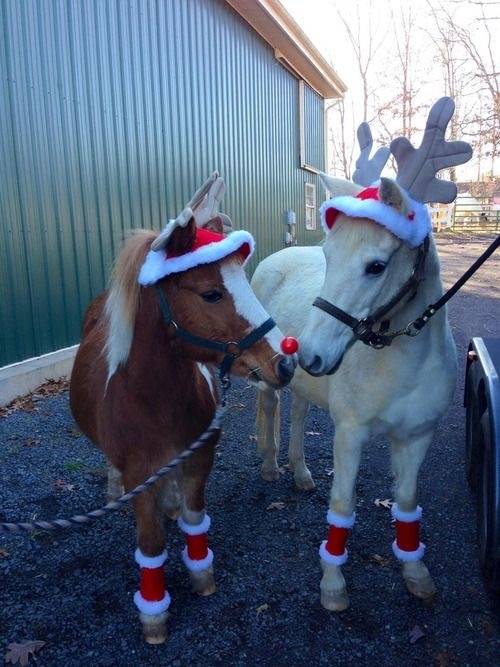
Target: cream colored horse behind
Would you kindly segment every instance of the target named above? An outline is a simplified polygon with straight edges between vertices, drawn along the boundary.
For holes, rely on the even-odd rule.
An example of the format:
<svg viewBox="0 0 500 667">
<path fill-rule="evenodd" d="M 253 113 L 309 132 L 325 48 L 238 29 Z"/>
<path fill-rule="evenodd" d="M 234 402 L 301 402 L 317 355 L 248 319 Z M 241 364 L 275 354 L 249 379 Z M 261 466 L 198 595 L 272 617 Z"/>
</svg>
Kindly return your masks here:
<svg viewBox="0 0 500 667">
<path fill-rule="evenodd" d="M 456 352 L 445 310 L 440 311 L 416 338 L 399 337 L 386 349 L 375 350 L 359 342 L 353 344 L 353 333 L 347 326 L 311 304 L 319 295 L 358 318 L 364 317 L 389 301 L 410 276 L 418 252 L 379 225 L 366 220 L 342 216 L 327 235 L 323 247 L 289 248 L 270 256 L 259 265 L 252 280 L 252 286 L 258 297 L 281 329 L 300 338 L 299 359 L 303 369 L 297 369 L 292 384 L 292 417 L 289 458 L 297 487 L 304 489 L 312 488 L 314 483 L 304 460 L 303 446 L 304 420 L 311 403 L 328 410 L 335 424 L 334 459 L 335 474 L 331 494 L 330 511 L 337 524 L 349 527 L 354 519 L 355 485 L 362 447 L 375 435 L 385 435 L 391 443 L 392 465 L 395 476 L 395 499 L 403 521 L 409 521 L 421 511 L 417 506 L 417 475 L 439 421 L 451 401 L 456 379 Z M 438 256 L 432 237 L 425 265 L 425 277 L 413 299 L 404 298 L 390 313 L 391 330 L 400 329 L 418 316 L 443 294 Z M 279 393 L 268 389 L 259 391 L 257 420 L 259 449 L 263 456 L 262 475 L 267 481 L 278 478 L 276 423 L 279 419 Z M 329 563 L 322 558 L 321 603 L 330 610 L 344 610 L 349 603 L 340 564 Z M 423 560 L 403 561 L 403 574 L 410 592 L 419 597 L 430 597 L 436 590 Z M 378 262 L 386 267 L 380 275 L 370 274 L 369 267 Z"/>
</svg>

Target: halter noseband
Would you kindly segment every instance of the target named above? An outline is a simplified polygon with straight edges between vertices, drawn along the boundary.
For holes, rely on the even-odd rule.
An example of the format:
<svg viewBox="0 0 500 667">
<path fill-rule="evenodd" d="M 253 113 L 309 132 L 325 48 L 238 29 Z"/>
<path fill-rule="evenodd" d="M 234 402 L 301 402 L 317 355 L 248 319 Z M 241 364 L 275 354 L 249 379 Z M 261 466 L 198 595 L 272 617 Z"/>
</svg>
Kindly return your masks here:
<svg viewBox="0 0 500 667">
<path fill-rule="evenodd" d="M 360 340 L 367 345 L 376 349 L 380 349 L 390 345 L 395 337 L 403 334 L 413 336 L 420 332 L 409 325 L 400 331 L 388 332 L 389 322 L 382 320 L 408 293 L 412 293 L 412 299 L 416 294 L 419 284 L 423 278 L 424 267 L 429 245 L 428 235 L 419 247 L 413 270 L 409 278 L 391 300 L 376 310 L 373 314 L 361 319 L 357 319 L 322 297 L 317 297 L 313 303 L 313 305 L 337 319 L 350 328 L 353 332 L 355 340 Z M 373 331 L 373 327 L 377 322 L 381 322 L 380 331 Z"/>
<path fill-rule="evenodd" d="M 219 367 L 219 377 L 223 386 L 227 386 L 228 382 L 228 376 L 232 365 L 236 358 L 240 356 L 242 352 L 249 348 L 265 336 L 270 330 L 276 326 L 274 320 L 270 317 L 266 320 L 258 327 L 252 330 L 249 334 L 239 341 L 231 341 L 223 342 L 204 338 L 191 333 L 179 326 L 174 319 L 169 305 L 163 290 L 157 285 L 155 285 L 161 311 L 166 325 L 174 327 L 175 335 L 195 346 L 221 352 L 225 355 Z"/>
</svg>

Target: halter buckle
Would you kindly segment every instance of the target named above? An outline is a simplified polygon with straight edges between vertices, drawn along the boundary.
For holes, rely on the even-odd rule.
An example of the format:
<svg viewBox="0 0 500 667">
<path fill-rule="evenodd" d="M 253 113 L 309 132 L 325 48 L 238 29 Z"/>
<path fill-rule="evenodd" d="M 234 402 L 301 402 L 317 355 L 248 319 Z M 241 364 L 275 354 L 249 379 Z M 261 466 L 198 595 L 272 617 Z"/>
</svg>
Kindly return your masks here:
<svg viewBox="0 0 500 667">
<path fill-rule="evenodd" d="M 373 334 L 372 327 L 374 322 L 369 316 L 358 321 L 356 325 L 352 329 L 352 330 L 356 337 L 364 341 L 369 342 L 370 335 Z"/>
</svg>

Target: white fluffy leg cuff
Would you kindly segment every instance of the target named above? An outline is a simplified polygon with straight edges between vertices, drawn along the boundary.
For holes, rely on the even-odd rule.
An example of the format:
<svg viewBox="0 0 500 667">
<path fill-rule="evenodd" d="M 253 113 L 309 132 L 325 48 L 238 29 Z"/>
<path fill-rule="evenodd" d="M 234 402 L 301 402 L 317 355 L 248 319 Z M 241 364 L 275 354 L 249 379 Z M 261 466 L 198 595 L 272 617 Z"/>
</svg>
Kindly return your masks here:
<svg viewBox="0 0 500 667">
<path fill-rule="evenodd" d="M 162 566 L 168 559 L 168 555 L 166 550 L 157 556 L 151 557 L 144 555 L 141 550 L 137 548 L 134 555 L 136 563 L 142 568 L 155 569 Z"/>
<path fill-rule="evenodd" d="M 406 523 L 410 523 L 421 520 L 422 514 L 422 510 L 421 506 L 417 506 L 414 511 L 404 511 L 400 509 L 397 503 L 392 504 L 391 511 L 393 518 L 399 521 Z"/>
<path fill-rule="evenodd" d="M 134 603 L 141 613 L 148 615 L 156 615 L 165 612 L 169 607 L 171 602 L 171 598 L 168 592 L 166 592 L 162 600 L 156 601 L 146 601 L 138 590 L 134 595 Z"/>
<path fill-rule="evenodd" d="M 345 528 L 349 529 L 353 527 L 355 520 L 356 514 L 353 512 L 351 516 L 347 517 L 339 514 L 331 510 L 328 510 L 327 515 L 327 524 L 335 526 L 341 528 Z"/>
<path fill-rule="evenodd" d="M 401 561 L 406 562 L 415 562 L 421 560 L 423 557 L 425 549 L 425 545 L 421 542 L 416 550 L 412 551 L 405 551 L 399 548 L 397 544 L 396 540 L 393 541 L 392 547 L 394 555 Z"/>
<path fill-rule="evenodd" d="M 187 568 L 191 571 L 200 571 L 204 570 L 208 568 L 212 565 L 214 558 L 213 551 L 209 549 L 206 557 L 202 559 L 198 560 L 191 559 L 188 554 L 187 546 L 182 550 L 182 558 Z"/>
<path fill-rule="evenodd" d="M 343 554 L 339 555 L 334 555 L 328 552 L 326 548 L 327 541 L 326 540 L 321 543 L 319 550 L 320 557 L 324 563 L 331 565 L 335 565 L 339 566 L 344 564 L 348 558 L 348 552 L 346 548 Z"/>
<path fill-rule="evenodd" d="M 207 513 L 201 523 L 196 525 L 189 524 L 182 519 L 180 516 L 177 521 L 179 527 L 185 534 L 189 535 L 194 536 L 202 534 L 207 533 L 209 529 L 211 524 L 211 520 Z"/>
</svg>

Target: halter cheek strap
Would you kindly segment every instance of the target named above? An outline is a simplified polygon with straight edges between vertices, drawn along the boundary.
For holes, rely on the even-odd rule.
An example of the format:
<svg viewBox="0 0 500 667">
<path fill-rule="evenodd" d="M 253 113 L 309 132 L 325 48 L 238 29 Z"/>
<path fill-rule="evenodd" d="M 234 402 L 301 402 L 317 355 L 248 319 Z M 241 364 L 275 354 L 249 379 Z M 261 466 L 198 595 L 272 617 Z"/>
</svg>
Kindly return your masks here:
<svg viewBox="0 0 500 667">
<path fill-rule="evenodd" d="M 220 352 L 225 354 L 219 368 L 219 376 L 222 383 L 227 382 L 227 377 L 236 358 L 240 356 L 242 352 L 248 349 L 265 336 L 265 335 L 277 325 L 271 317 L 266 320 L 258 327 L 252 330 L 249 334 L 239 341 L 229 341 L 225 342 L 204 338 L 196 335 L 179 326 L 174 319 L 169 305 L 164 292 L 159 285 L 155 285 L 155 287 L 164 321 L 166 325 L 174 327 L 175 335 L 181 338 L 185 341 L 195 346 Z"/>
</svg>

